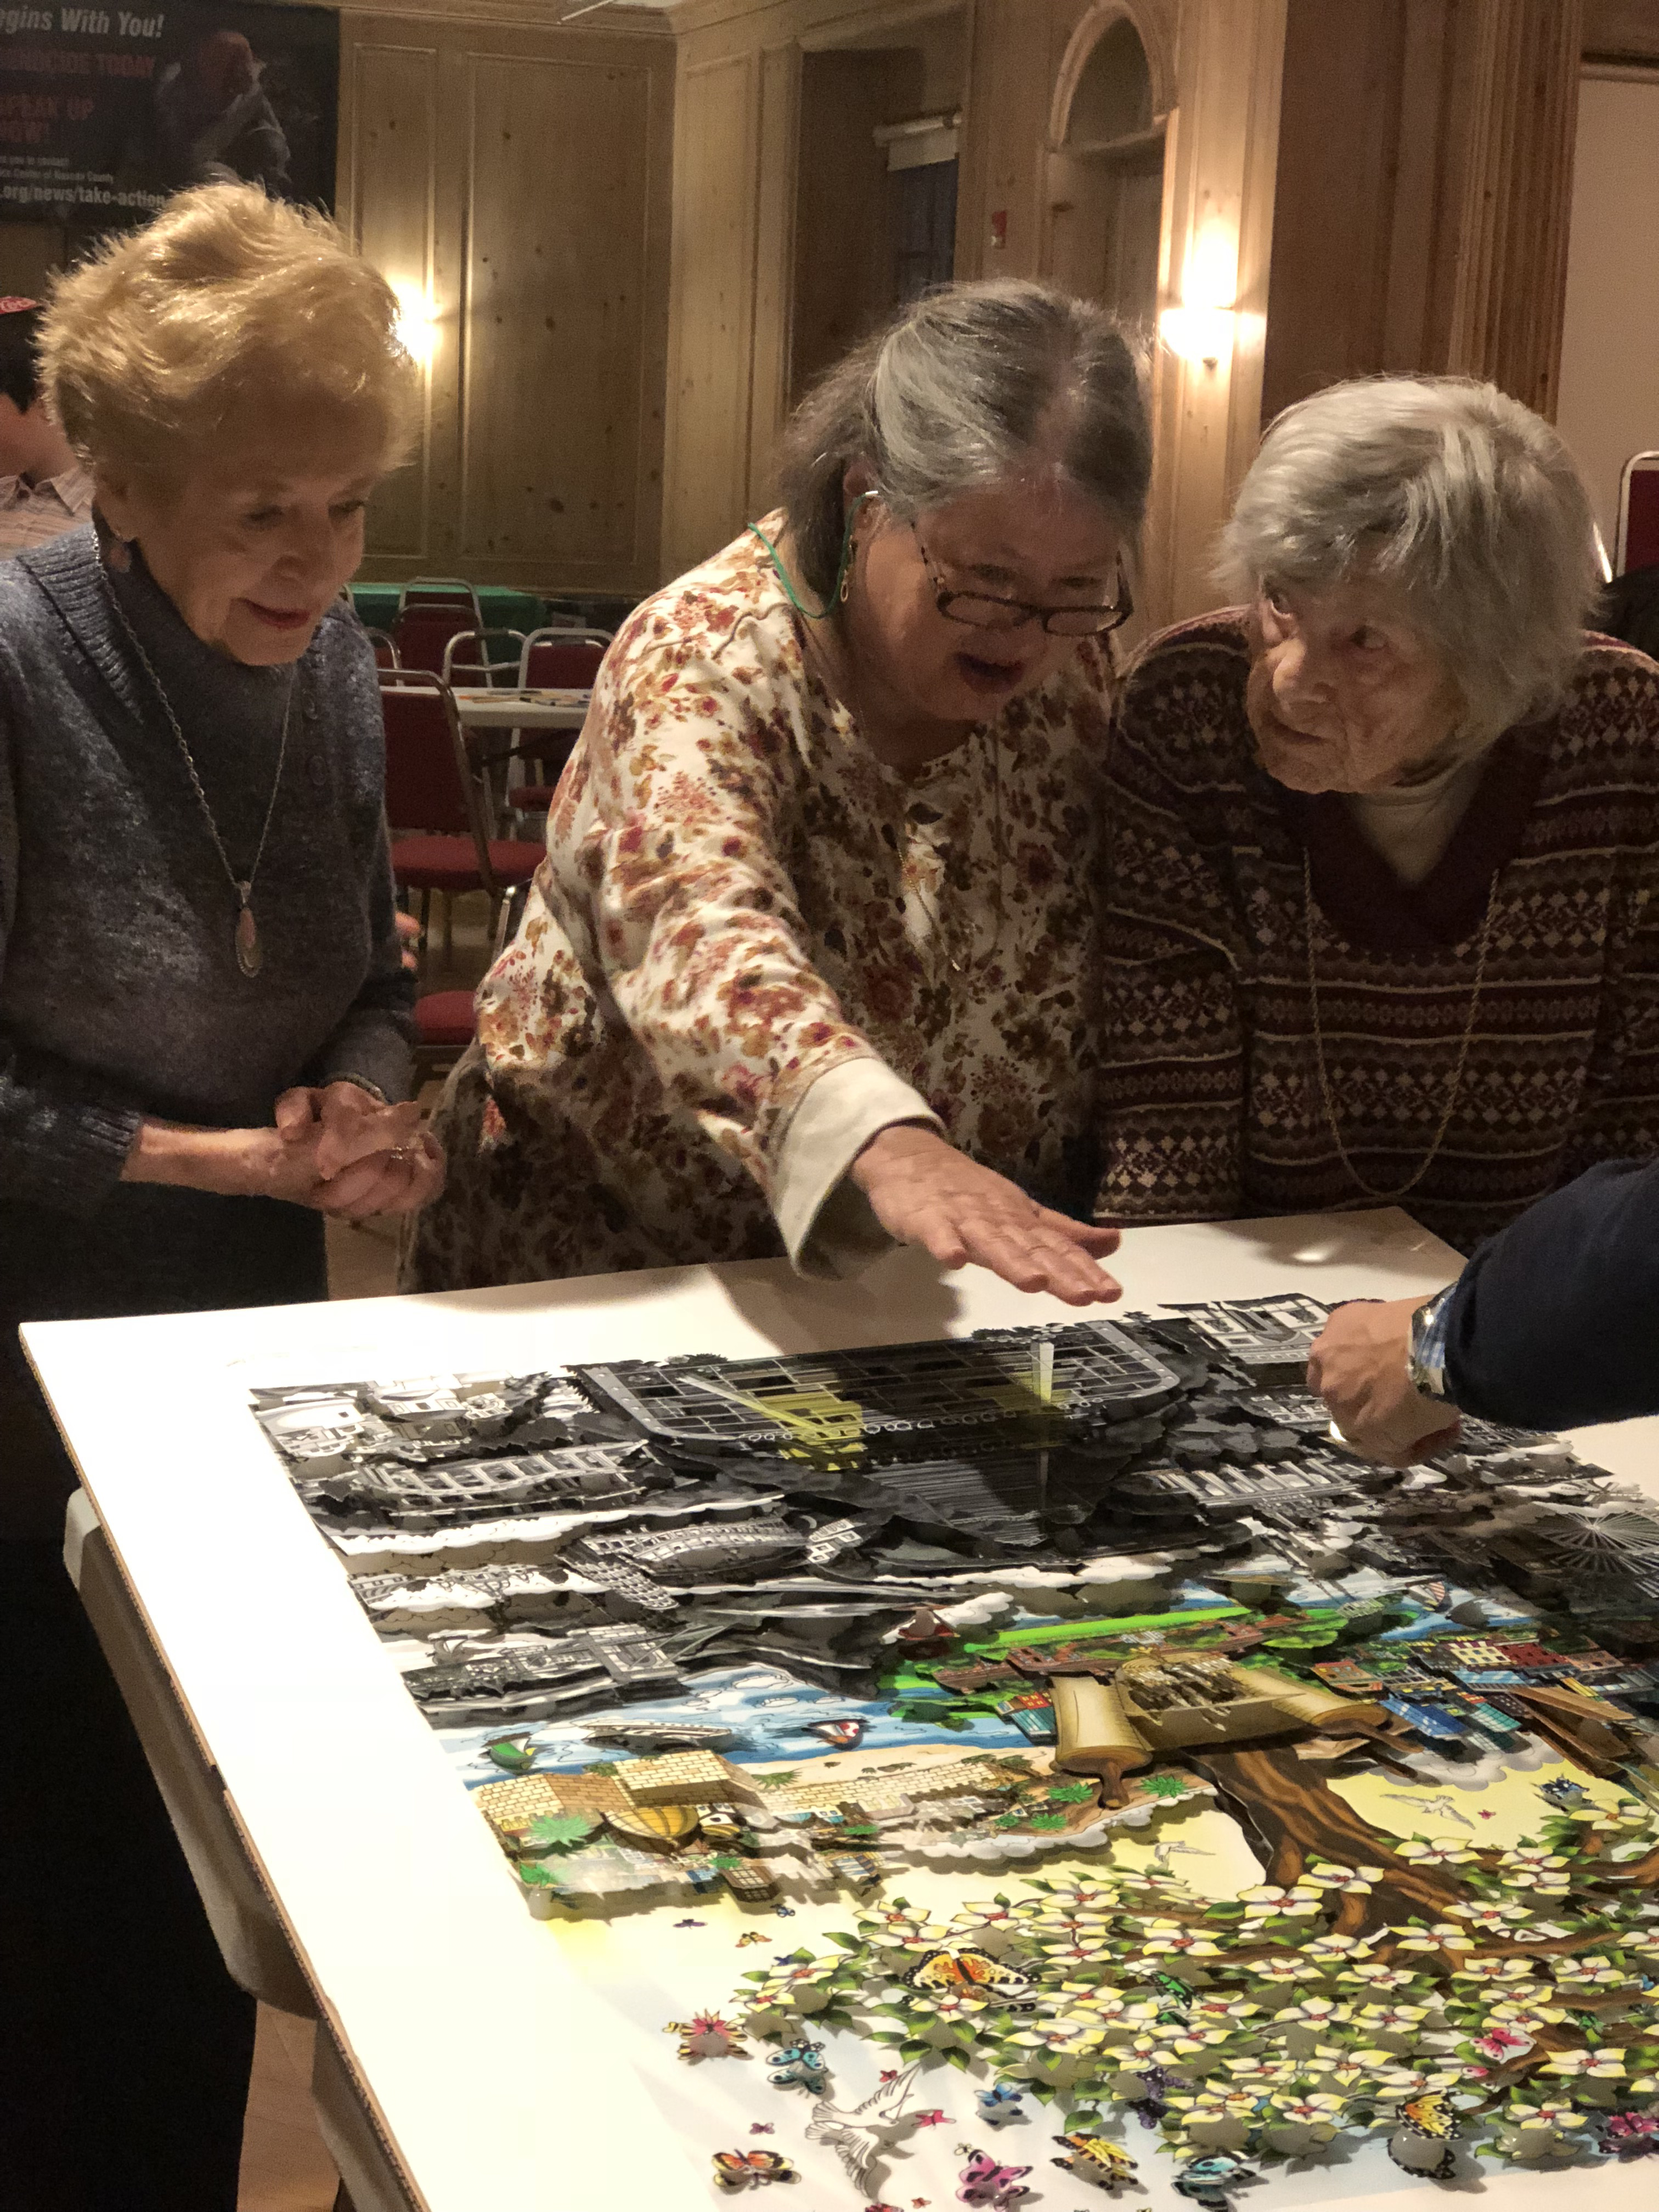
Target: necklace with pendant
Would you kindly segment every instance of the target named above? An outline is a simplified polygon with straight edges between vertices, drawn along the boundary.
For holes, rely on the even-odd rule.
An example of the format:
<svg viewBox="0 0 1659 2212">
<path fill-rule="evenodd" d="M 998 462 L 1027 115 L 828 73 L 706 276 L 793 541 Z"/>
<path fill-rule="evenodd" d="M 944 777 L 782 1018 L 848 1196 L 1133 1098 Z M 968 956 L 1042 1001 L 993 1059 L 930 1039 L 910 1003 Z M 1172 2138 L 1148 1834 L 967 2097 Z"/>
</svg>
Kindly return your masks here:
<svg viewBox="0 0 1659 2212">
<path fill-rule="evenodd" d="M 252 895 L 274 812 L 283 770 L 295 676 L 290 678 L 285 701 L 276 771 L 252 866 L 246 878 L 239 877 L 228 854 L 202 783 L 186 737 L 161 681 L 112 587 L 109 592 L 111 605 L 156 695 L 182 757 L 194 794 L 222 865 L 237 901 L 233 943 L 238 968 L 244 977 L 251 981 L 258 977 L 264 965 L 264 952 L 252 903 Z"/>
</svg>

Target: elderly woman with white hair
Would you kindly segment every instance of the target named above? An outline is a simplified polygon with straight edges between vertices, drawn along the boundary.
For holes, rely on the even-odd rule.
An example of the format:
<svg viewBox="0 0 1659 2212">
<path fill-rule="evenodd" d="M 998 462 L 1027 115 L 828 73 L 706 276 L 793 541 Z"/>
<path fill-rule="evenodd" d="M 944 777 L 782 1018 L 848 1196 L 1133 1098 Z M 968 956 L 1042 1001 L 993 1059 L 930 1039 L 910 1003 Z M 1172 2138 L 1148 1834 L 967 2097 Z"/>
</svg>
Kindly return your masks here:
<svg viewBox="0 0 1659 2212">
<path fill-rule="evenodd" d="M 325 221 L 234 185 L 191 192 L 58 283 L 40 337 L 47 403 L 94 483 L 94 521 L 0 568 L 0 1644 L 9 1712 L 0 1802 L 0 2198 L 44 2212 L 233 2212 L 255 2010 L 226 1974 L 136 1739 L 63 1569 L 63 1503 L 74 1478 L 17 1346 L 19 1322 L 325 1297 L 323 1214 L 406 1209 L 435 1188 L 440 1169 L 408 1101 L 410 985 L 401 969 L 384 816 L 383 737 L 372 649 L 339 592 L 361 560 L 365 501 L 404 449 L 416 395 L 391 290 Z M 96 1818 L 64 1780 L 66 1759 L 96 1770 Z"/>
<path fill-rule="evenodd" d="M 1597 586 L 1590 507 L 1568 453 L 1545 422 L 1492 386 L 1452 379 L 1386 379 L 1333 386 L 1285 412 L 1268 431 L 1224 538 L 1226 571 L 1247 604 L 1181 625 L 1150 642 L 1126 683 L 1105 804 L 1110 837 L 1102 1218 L 1160 1223 L 1400 1204 L 1462 1250 L 1599 1160 L 1652 1151 L 1659 1131 L 1659 667 L 1582 628 Z"/>
<path fill-rule="evenodd" d="M 1095 800 L 1114 678 L 1104 639 L 1130 611 L 1127 580 L 1149 478 L 1149 437 L 1131 351 L 1103 311 L 1030 283 L 955 286 L 924 299 L 831 372 L 789 428 L 780 510 L 639 609 L 612 646 L 549 826 L 549 849 L 518 936 L 482 987 L 478 1044 L 455 1072 L 438 1117 L 451 1161 L 448 1194 L 417 1223 L 410 1279 L 422 1289 L 787 1254 L 805 1272 L 848 1272 L 900 1241 L 1082 1305 L 1117 1294 L 1097 1262 L 1115 1239 L 1086 1223 L 1096 1059 Z"/>
</svg>

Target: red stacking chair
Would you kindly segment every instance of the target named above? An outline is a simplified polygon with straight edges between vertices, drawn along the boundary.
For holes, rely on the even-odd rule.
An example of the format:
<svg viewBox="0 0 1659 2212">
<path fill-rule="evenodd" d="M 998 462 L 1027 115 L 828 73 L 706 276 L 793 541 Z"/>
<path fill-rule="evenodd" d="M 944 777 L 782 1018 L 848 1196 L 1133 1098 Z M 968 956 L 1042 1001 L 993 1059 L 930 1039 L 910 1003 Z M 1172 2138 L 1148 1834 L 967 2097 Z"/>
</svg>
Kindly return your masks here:
<svg viewBox="0 0 1659 2212">
<path fill-rule="evenodd" d="M 611 639 L 609 634 L 599 631 L 553 628 L 535 630 L 525 640 L 520 660 L 520 687 L 528 689 L 591 689 Z"/>
<path fill-rule="evenodd" d="M 384 671 L 380 679 L 386 739 L 386 810 L 392 833 L 392 862 L 394 878 L 402 891 L 421 893 L 422 934 L 427 932 L 432 892 L 444 895 L 447 945 L 452 899 L 456 893 L 481 890 L 489 897 L 491 927 L 513 887 L 528 882 L 543 857 L 543 846 L 526 841 L 492 839 L 489 834 L 489 793 L 483 769 L 466 741 L 449 687 L 428 672 Z"/>
<path fill-rule="evenodd" d="M 535 631 L 526 640 L 520 665 L 520 688 L 591 690 L 611 638 L 602 631 L 552 628 Z M 550 736 L 535 754 L 544 781 L 511 787 L 507 796 L 515 812 L 545 813 L 551 805 L 558 781 L 574 746 L 575 732 Z"/>
<path fill-rule="evenodd" d="M 380 629 L 367 628 L 366 633 L 374 648 L 377 668 L 395 668 L 400 666 L 397 646 L 390 635 Z"/>
<path fill-rule="evenodd" d="M 1618 575 L 1659 564 L 1659 451 L 1644 451 L 1632 455 L 1621 471 L 1614 569 Z"/>
<path fill-rule="evenodd" d="M 446 683 L 491 686 L 504 678 L 508 686 L 518 684 L 526 635 L 514 629 L 458 631 L 446 645 L 441 672 Z M 511 641 L 507 658 L 494 657 L 503 641 Z"/>
<path fill-rule="evenodd" d="M 401 665 L 441 676 L 447 650 L 456 637 L 477 633 L 477 617 L 470 608 L 461 605 L 422 604 L 402 608 L 395 620 L 392 635 Z"/>
<path fill-rule="evenodd" d="M 414 1056 L 416 1074 L 422 1082 L 444 1074 L 469 1048 L 475 1034 L 474 994 L 471 990 L 456 989 L 424 994 L 417 999 L 414 1010 L 416 1033 Z"/>
<path fill-rule="evenodd" d="M 423 1082 L 446 1073 L 471 1044 L 476 1033 L 475 992 L 458 989 L 425 994 L 417 999 L 414 1011 L 416 1035 L 414 1055 L 416 1073 Z M 502 907 L 490 955 L 492 966 L 519 927 L 526 902 L 528 885 L 517 885 Z"/>
</svg>

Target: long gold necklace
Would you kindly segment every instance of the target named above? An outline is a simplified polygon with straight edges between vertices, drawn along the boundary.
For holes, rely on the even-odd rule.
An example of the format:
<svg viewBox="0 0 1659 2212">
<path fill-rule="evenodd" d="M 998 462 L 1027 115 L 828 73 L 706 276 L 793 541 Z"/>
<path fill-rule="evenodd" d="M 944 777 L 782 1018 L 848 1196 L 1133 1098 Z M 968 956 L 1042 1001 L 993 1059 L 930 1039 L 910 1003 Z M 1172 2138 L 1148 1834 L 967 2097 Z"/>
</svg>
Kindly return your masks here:
<svg viewBox="0 0 1659 2212">
<path fill-rule="evenodd" d="M 239 877 L 228 854 L 180 722 L 158 674 L 112 587 L 108 593 L 111 605 L 156 695 L 177 744 L 207 830 L 238 903 L 232 939 L 238 968 L 246 979 L 255 980 L 264 967 L 264 952 L 252 903 L 252 896 L 281 787 L 285 758 L 295 676 L 291 674 L 286 694 L 276 770 L 253 859 L 246 878 Z"/>
<path fill-rule="evenodd" d="M 1421 1181 L 1442 1147 L 1460 1096 L 1483 986 L 1495 912 L 1498 874 L 1495 871 L 1490 882 L 1479 945 L 1476 972 L 1468 1010 L 1449 1093 L 1431 1147 L 1412 1176 L 1394 1190 L 1379 1190 L 1359 1173 L 1343 1141 L 1329 1076 L 1320 1012 L 1314 928 L 1314 902 L 1310 850 L 1304 846 L 1304 925 L 1308 981 L 1319 1081 L 1327 1120 L 1337 1152 L 1350 1177 L 1364 1194 L 1382 1203 L 1394 1203 L 1411 1192 Z"/>
</svg>

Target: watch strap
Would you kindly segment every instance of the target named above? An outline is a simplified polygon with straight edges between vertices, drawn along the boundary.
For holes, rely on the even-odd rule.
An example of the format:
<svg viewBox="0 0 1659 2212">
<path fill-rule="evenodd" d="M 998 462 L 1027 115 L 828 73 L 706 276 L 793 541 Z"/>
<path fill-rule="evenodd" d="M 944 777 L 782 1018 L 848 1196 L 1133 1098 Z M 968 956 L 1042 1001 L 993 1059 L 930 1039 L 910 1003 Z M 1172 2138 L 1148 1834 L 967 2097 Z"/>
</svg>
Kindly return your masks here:
<svg viewBox="0 0 1659 2212">
<path fill-rule="evenodd" d="M 1420 1395 L 1439 1401 L 1447 1400 L 1446 1344 L 1453 1295 L 1456 1284 L 1449 1285 L 1417 1310 L 1412 1319 L 1407 1363 L 1408 1379 Z"/>
</svg>

